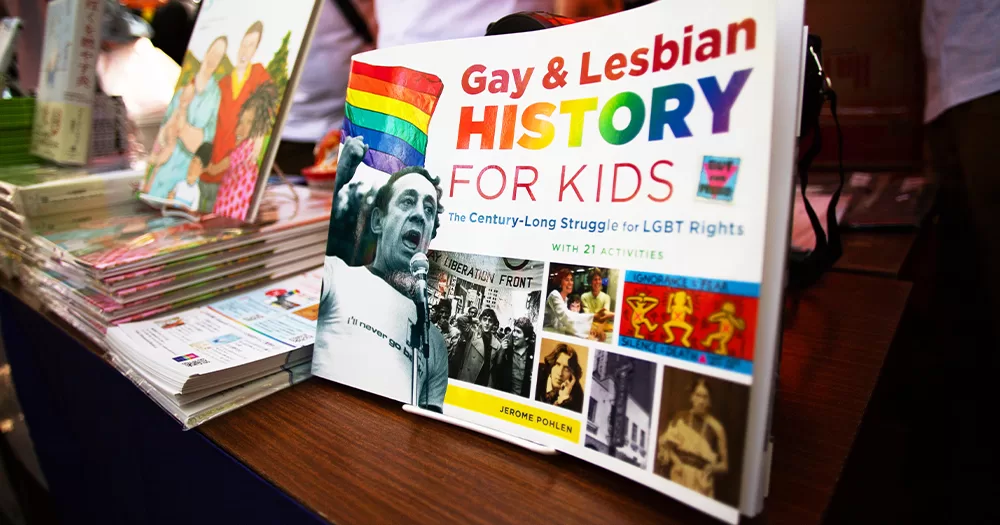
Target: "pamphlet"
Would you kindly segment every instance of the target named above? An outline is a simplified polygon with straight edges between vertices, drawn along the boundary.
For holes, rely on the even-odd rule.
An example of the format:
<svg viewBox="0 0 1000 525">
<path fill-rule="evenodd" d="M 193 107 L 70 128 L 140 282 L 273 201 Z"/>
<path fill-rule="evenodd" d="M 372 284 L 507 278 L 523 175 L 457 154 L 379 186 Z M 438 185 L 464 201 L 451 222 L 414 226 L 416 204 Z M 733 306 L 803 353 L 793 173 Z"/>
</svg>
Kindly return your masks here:
<svg viewBox="0 0 1000 525">
<path fill-rule="evenodd" d="M 319 311 L 313 374 L 459 420 L 554 448 L 623 475 L 730 523 L 760 512 L 764 496 L 765 450 L 780 333 L 779 320 L 787 245 L 802 38 L 803 0 L 714 0 L 698 3 L 664 0 L 613 15 L 540 31 L 387 48 L 355 55 L 352 62 Z"/>
<path fill-rule="evenodd" d="M 287 365 L 308 360 L 315 335 L 315 323 L 321 280 L 318 272 L 314 271 L 195 309 L 147 321 L 123 324 L 108 330 L 108 338 L 115 353 L 142 370 L 146 376 L 164 392 L 176 396 L 237 384 L 251 376 L 267 375 Z"/>
</svg>

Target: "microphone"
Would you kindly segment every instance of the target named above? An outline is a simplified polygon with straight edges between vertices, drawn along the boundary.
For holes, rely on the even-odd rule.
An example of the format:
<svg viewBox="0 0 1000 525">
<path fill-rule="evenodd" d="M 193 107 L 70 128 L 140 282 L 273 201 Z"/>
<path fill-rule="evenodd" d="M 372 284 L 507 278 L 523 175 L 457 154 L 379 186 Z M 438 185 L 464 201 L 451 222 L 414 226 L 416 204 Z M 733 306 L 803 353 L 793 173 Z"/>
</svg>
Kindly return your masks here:
<svg viewBox="0 0 1000 525">
<path fill-rule="evenodd" d="M 416 295 L 413 299 L 417 308 L 417 321 L 413 328 L 415 347 L 419 348 L 425 359 L 429 358 L 429 335 L 430 325 L 426 292 L 426 281 L 429 268 L 429 264 L 426 254 L 417 251 L 411 258 L 409 264 L 410 271 L 415 280 L 415 289 Z M 413 404 L 419 407 L 419 393 L 417 379 L 419 377 L 416 354 L 413 358 L 412 392 Z"/>
<path fill-rule="evenodd" d="M 429 263 L 426 254 L 417 251 L 411 258 L 409 262 L 409 267 L 411 274 L 416 280 L 417 295 L 416 300 L 422 302 L 426 302 L 426 281 L 429 268 Z"/>
</svg>

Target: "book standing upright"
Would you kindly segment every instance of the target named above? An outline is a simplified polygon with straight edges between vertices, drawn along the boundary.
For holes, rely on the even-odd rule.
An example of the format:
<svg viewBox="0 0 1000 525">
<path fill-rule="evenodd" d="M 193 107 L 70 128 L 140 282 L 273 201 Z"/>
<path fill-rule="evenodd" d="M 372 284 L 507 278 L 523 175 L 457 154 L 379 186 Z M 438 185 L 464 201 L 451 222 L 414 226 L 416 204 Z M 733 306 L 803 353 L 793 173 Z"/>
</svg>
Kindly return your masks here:
<svg viewBox="0 0 1000 525">
<path fill-rule="evenodd" d="M 101 33 L 103 0 L 54 0 L 48 4 L 47 9 L 39 89 L 35 111 L 31 153 L 60 164 L 82 165 L 87 163 L 89 154 L 93 103 L 95 90 L 95 66 L 101 47 Z"/>
<path fill-rule="evenodd" d="M 730 523 L 762 511 L 771 445 L 768 438 L 777 367 L 802 58 L 803 0 L 719 0 L 693 5 L 676 0 L 663 0 L 622 13 L 542 31 L 389 48 L 356 55 L 352 64 L 313 365 L 315 375 L 570 454 L 634 480 Z"/>
</svg>

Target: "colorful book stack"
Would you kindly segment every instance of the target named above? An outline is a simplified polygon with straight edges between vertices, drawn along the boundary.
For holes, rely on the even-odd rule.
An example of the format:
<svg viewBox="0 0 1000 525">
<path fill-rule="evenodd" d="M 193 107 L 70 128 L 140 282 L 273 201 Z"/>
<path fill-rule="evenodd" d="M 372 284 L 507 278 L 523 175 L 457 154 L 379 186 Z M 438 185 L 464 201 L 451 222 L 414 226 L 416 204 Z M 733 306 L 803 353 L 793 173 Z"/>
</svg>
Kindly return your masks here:
<svg viewBox="0 0 1000 525">
<path fill-rule="evenodd" d="M 134 195 L 142 177 L 143 169 L 130 167 L 117 169 L 121 163 L 111 163 L 104 166 L 97 165 L 86 168 L 63 168 L 33 164 L 0 168 L 0 250 L 4 251 L 0 267 L 8 277 L 13 276 L 14 265 L 30 258 L 32 224 L 63 223 L 70 221 L 76 216 L 90 216 L 97 210 L 135 202 Z"/>
<path fill-rule="evenodd" d="M 231 292 L 308 271 L 322 264 L 332 198 L 331 192 L 281 186 L 268 189 L 263 214 L 277 216 L 277 221 L 264 225 L 248 225 L 222 219 L 197 222 L 153 210 L 138 202 L 106 209 L 70 214 L 31 223 L 30 262 L 21 267 L 20 277 L 42 297 L 43 302 L 59 307 L 58 313 L 84 328 L 86 333 L 100 343 L 109 326 L 151 318 Z"/>
</svg>

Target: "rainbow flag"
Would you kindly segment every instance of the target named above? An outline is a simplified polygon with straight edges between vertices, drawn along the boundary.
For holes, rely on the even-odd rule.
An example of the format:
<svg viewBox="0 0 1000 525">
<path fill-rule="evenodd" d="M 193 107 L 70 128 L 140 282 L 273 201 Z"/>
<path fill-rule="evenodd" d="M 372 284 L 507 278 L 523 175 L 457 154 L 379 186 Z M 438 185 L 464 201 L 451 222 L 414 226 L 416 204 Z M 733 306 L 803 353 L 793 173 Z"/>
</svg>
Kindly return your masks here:
<svg viewBox="0 0 1000 525">
<path fill-rule="evenodd" d="M 403 67 L 377 66 L 353 61 L 346 95 L 345 118 L 342 129 L 342 136 L 361 137 L 369 148 L 363 162 L 374 169 L 391 174 L 409 166 L 424 166 L 428 126 L 444 84 L 437 76 Z"/>
</svg>

